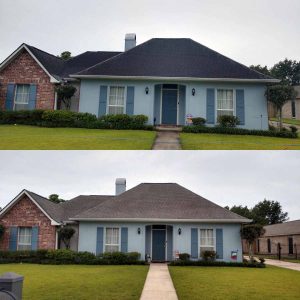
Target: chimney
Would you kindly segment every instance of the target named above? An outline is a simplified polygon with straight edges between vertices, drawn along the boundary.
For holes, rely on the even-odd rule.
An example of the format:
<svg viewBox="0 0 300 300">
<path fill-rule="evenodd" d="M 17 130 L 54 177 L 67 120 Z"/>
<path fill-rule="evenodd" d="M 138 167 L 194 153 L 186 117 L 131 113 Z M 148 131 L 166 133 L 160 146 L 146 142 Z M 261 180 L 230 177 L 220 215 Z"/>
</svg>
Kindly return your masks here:
<svg viewBox="0 0 300 300">
<path fill-rule="evenodd" d="M 116 181 L 116 196 L 121 194 L 126 191 L 126 178 L 117 178 Z"/>
<path fill-rule="evenodd" d="M 136 45 L 136 34 L 134 33 L 127 33 L 125 36 L 125 51 L 127 51 L 135 47 Z"/>
</svg>

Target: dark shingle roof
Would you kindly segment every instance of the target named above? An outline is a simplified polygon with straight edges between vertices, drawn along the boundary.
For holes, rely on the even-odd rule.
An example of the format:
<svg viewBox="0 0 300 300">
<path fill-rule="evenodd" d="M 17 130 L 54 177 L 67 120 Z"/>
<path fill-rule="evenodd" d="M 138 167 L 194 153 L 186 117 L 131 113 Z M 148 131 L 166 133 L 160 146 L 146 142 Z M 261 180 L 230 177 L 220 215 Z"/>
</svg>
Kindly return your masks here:
<svg viewBox="0 0 300 300">
<path fill-rule="evenodd" d="M 264 228 L 266 231 L 264 235 L 265 237 L 270 236 L 289 235 L 295 234 L 299 234 L 300 236 L 300 220 L 294 220 L 296 221 L 285 222 L 287 223 L 276 224 L 272 225 L 264 226 Z"/>
<path fill-rule="evenodd" d="M 183 220 L 187 219 L 200 220 L 241 220 L 246 222 L 249 220 L 221 207 L 198 195 L 188 190 L 177 184 L 171 183 L 165 184 L 157 183 L 143 183 L 129 190 L 118 196 L 113 197 L 99 205 L 88 210 L 80 212 L 74 219 L 106 219 L 110 218 L 115 219 L 174 219 Z"/>
<path fill-rule="evenodd" d="M 114 57 L 105 62 L 96 65 L 78 73 L 77 75 L 139 76 L 160 77 L 176 77 L 201 78 L 256 79 L 271 79 L 271 77 L 261 74 L 214 51 L 190 39 L 182 39 L 154 38 L 132 49 Z"/>
</svg>

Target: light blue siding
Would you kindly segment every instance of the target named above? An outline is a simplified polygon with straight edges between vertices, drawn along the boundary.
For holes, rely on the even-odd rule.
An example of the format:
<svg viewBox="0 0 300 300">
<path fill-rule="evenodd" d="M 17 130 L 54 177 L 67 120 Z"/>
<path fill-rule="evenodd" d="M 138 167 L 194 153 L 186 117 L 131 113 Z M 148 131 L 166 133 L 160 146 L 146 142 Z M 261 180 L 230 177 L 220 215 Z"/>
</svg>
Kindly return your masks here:
<svg viewBox="0 0 300 300">
<path fill-rule="evenodd" d="M 190 252 L 192 260 L 193 259 L 197 259 L 198 257 L 198 228 L 191 228 L 191 252 Z"/>
<path fill-rule="evenodd" d="M 15 88 L 15 84 L 11 84 L 10 82 L 7 86 L 7 91 L 5 104 L 5 108 L 8 112 L 9 111 L 13 110 L 14 102 Z"/>
<path fill-rule="evenodd" d="M 239 89 L 237 90 L 236 91 L 236 115 L 238 118 L 240 122 L 240 125 L 245 125 L 245 109 L 244 94 L 244 90 Z"/>
<path fill-rule="evenodd" d="M 206 118 L 207 124 L 214 124 L 215 122 L 215 89 L 208 88 L 207 91 L 207 100 Z"/>
<path fill-rule="evenodd" d="M 135 114 L 134 113 L 134 87 L 130 86 L 128 87 L 127 88 L 126 106 L 126 114 L 131 115 Z"/>
<path fill-rule="evenodd" d="M 122 227 L 121 230 L 121 252 L 127 253 L 128 251 L 128 228 L 126 227 Z"/>
<path fill-rule="evenodd" d="M 216 251 L 218 259 L 223 259 L 223 229 L 217 228 L 216 231 Z"/>
<path fill-rule="evenodd" d="M 96 252 L 97 256 L 98 254 L 102 254 L 103 252 L 104 245 L 103 244 L 104 235 L 104 231 L 103 227 L 97 227 L 97 229 L 96 234 L 97 232 L 96 239 Z M 94 250 L 90 252 L 95 252 L 95 250 Z"/>
<path fill-rule="evenodd" d="M 16 227 L 10 227 L 9 234 L 9 250 L 12 251 L 16 251 L 17 249 L 18 230 L 18 228 Z"/>
<path fill-rule="evenodd" d="M 98 115 L 99 117 L 104 115 L 106 114 L 107 106 L 107 105 L 108 87 L 106 86 L 101 85 L 100 88 L 99 104 Z"/>
<path fill-rule="evenodd" d="M 38 243 L 39 227 L 37 226 L 33 227 L 32 228 L 32 234 L 31 238 L 32 250 L 37 250 L 38 248 Z"/>
<path fill-rule="evenodd" d="M 29 94 L 29 98 L 28 109 L 30 110 L 34 110 L 36 107 L 36 101 L 37 89 L 37 85 L 35 84 L 31 84 L 30 87 Z"/>
</svg>

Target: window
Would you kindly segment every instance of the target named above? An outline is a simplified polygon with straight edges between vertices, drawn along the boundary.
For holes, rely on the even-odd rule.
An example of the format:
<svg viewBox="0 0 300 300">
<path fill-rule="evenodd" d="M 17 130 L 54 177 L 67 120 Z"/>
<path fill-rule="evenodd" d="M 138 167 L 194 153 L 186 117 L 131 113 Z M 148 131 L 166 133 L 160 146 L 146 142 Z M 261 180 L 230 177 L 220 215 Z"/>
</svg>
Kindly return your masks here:
<svg viewBox="0 0 300 300">
<path fill-rule="evenodd" d="M 214 238 L 213 229 L 200 229 L 200 256 L 203 251 L 214 251 L 215 247 L 215 242 Z"/>
<path fill-rule="evenodd" d="M 105 248 L 105 252 L 115 252 L 119 251 L 119 228 L 106 228 L 106 233 Z"/>
<path fill-rule="evenodd" d="M 32 228 L 30 227 L 20 227 L 18 230 L 18 250 L 31 250 L 32 245 L 31 244 L 31 240 Z"/>
<path fill-rule="evenodd" d="M 119 87 L 114 86 L 110 87 L 109 101 L 108 106 L 108 114 L 113 114 L 113 115 L 117 114 L 121 114 L 125 113 L 125 87 Z"/>
<path fill-rule="evenodd" d="M 296 118 L 296 104 L 295 100 L 292 100 L 291 105 L 292 103 L 292 109 L 291 107 L 292 113 L 292 118 Z"/>
<path fill-rule="evenodd" d="M 269 239 L 267 239 L 267 243 L 268 253 L 271 253 L 271 240 Z"/>
<path fill-rule="evenodd" d="M 14 110 L 24 110 L 28 109 L 30 87 L 30 86 L 31 85 L 17 85 L 16 90 L 16 92 L 14 102 Z"/>
<path fill-rule="evenodd" d="M 233 116 L 234 114 L 234 96 L 233 90 L 223 90 L 223 89 L 217 91 L 217 117 L 225 115 L 228 115 Z"/>
</svg>

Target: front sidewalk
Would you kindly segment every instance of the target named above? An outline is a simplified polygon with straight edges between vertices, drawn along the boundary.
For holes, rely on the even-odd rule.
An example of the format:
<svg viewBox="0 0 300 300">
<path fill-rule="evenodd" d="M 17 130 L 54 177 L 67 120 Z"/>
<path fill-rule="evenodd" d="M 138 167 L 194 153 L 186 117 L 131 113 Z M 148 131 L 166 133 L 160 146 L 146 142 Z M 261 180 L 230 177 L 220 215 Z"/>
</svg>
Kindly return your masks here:
<svg viewBox="0 0 300 300">
<path fill-rule="evenodd" d="M 140 300 L 178 300 L 178 299 L 171 277 L 169 273 L 168 266 L 167 264 L 161 264 L 151 264 L 148 273 Z"/>
<path fill-rule="evenodd" d="M 265 259 L 265 263 L 273 266 L 285 268 L 293 270 L 300 271 L 300 265 L 299 263 L 295 263 L 282 261 L 269 259 Z"/>
</svg>

